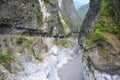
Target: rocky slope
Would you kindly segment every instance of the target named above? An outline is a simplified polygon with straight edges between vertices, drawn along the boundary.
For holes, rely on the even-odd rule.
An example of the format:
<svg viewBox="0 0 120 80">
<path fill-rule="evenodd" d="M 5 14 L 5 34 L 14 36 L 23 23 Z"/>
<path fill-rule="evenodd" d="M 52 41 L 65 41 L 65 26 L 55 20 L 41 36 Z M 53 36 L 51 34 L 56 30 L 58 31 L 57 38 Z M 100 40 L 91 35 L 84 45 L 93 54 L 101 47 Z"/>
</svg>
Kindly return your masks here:
<svg viewBox="0 0 120 80">
<path fill-rule="evenodd" d="M 3 34 L 18 35 L 29 35 L 34 36 L 32 35 L 47 36 L 54 36 L 61 37 L 68 36 L 70 33 L 71 28 L 74 27 L 78 28 L 79 26 L 80 18 L 79 20 L 78 15 L 75 10 L 73 4 L 72 0 L 67 0 L 71 2 L 65 4 L 67 5 L 64 5 L 64 2 L 65 0 L 30 0 L 25 1 L 23 0 L 1 0 L 0 3 L 0 34 L 5 35 Z M 76 16 L 78 21 L 74 23 L 74 19 L 76 18 Z M 73 12 L 74 13 L 70 15 L 67 11 Z M 71 9 L 69 10 L 68 7 L 69 6 L 71 6 Z"/>
<path fill-rule="evenodd" d="M 120 7 L 120 1 L 116 0 L 108 0 L 110 1 L 104 0 L 91 0 L 90 4 L 90 8 L 88 12 L 84 22 L 83 23 L 82 27 L 80 31 L 79 38 L 79 42 L 80 46 L 82 43 L 84 46 L 84 50 L 83 54 L 84 56 L 85 62 L 84 62 L 87 67 L 86 68 L 86 74 L 85 72 L 86 79 L 84 80 L 119 80 L 120 78 L 119 73 L 120 75 L 120 68 L 119 70 L 120 64 L 120 54 L 119 56 L 120 50 L 120 26 L 119 15 L 120 13 L 118 7 Z"/>
<path fill-rule="evenodd" d="M 72 60 L 78 56 L 79 52 L 79 47 L 77 47 L 77 43 L 72 38 L 66 39 L 45 38 L 33 37 L 22 37 L 20 36 L 16 37 L 4 36 L 0 36 L 0 52 L 1 50 L 0 57 L 0 80 L 60 80 L 58 74 L 58 69 L 64 65 L 64 64 L 68 63 L 68 60 Z"/>
</svg>

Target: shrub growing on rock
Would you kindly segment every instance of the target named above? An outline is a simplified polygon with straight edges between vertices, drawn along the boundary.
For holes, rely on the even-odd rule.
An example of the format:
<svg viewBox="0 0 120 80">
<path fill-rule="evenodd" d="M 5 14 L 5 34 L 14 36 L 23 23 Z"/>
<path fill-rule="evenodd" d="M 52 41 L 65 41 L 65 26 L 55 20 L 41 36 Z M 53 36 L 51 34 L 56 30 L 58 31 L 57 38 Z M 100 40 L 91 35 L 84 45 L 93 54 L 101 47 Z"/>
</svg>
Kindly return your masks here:
<svg viewBox="0 0 120 80">
<path fill-rule="evenodd" d="M 22 44 L 26 39 L 24 37 L 21 37 L 17 38 L 16 42 L 18 43 L 16 44 Z"/>
</svg>

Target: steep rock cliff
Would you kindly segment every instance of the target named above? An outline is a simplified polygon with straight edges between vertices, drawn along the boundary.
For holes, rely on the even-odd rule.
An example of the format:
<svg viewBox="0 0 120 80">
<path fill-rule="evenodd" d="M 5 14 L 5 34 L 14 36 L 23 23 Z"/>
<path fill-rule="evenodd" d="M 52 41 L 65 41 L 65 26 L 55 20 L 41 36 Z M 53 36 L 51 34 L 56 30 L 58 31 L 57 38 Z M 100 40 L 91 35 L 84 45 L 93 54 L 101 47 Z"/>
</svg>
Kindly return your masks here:
<svg viewBox="0 0 120 80">
<path fill-rule="evenodd" d="M 60 8 L 65 21 L 69 24 L 69 26 L 72 30 L 73 31 L 79 31 L 81 25 L 81 21 L 79 15 L 75 9 L 74 5 L 73 4 L 73 0 L 58 0 L 61 2 L 60 5 L 61 3 Z"/>
<path fill-rule="evenodd" d="M 79 24 L 79 21 L 76 23 L 73 22 L 74 16 L 76 17 L 74 18 L 78 17 L 73 5 L 73 2 L 66 3 L 66 5 L 63 4 L 65 0 L 62 1 L 58 0 L 26 0 L 28 1 L 20 0 L 1 0 L 0 3 L 0 34 L 20 35 L 29 35 L 34 36 L 32 35 L 48 36 L 52 36 L 59 37 L 68 36 L 70 34 L 71 27 L 75 27 L 79 27 L 80 26 L 75 24 Z M 70 9 L 66 8 L 67 5 L 72 6 L 71 9 L 73 14 L 72 16 L 68 16 L 69 15 L 69 11 L 68 13 L 66 12 Z M 65 19 L 63 16 L 63 12 L 65 12 L 64 16 L 67 16 Z M 67 10 L 63 10 L 62 7 L 65 7 L 66 9 Z M 69 23 L 66 21 L 70 20 Z M 62 5 L 61 7 L 58 5 Z M 70 1 L 72 0 L 68 0 Z M 70 28 L 70 24 L 71 26 Z"/>
<path fill-rule="evenodd" d="M 94 0 L 90 0 L 90 4 L 89 5 L 90 7 L 87 14 L 86 13 L 86 17 L 84 21 L 83 22 L 81 29 L 80 30 L 79 37 L 78 41 L 79 39 L 78 43 L 80 44 L 84 43 L 87 36 L 90 32 L 91 27 L 93 26 L 97 18 L 97 15 L 100 9 L 101 1 L 102 0 L 96 0 L 98 1 Z"/>
<path fill-rule="evenodd" d="M 36 0 L 32 1 L 32 0 L 23 1 L 25 0 L 20 1 L 22 0 L 1 0 L 0 3 L 0 29 L 1 27 L 0 32 L 0 34 L 21 34 L 29 30 L 30 29 L 40 29 L 40 27 L 42 24 L 42 14 L 41 10 L 39 6 L 39 2 Z"/>
<path fill-rule="evenodd" d="M 88 74 L 89 78 L 86 78 L 86 80 L 107 80 L 105 79 L 112 80 L 119 80 L 120 68 L 119 70 L 120 64 L 119 60 L 120 58 L 120 54 L 119 56 L 120 50 L 120 33 L 119 16 L 119 10 L 118 8 L 120 5 L 118 0 L 91 0 L 90 4 L 90 8 L 84 21 L 82 27 L 80 31 L 79 38 L 79 42 L 80 46 L 81 44 L 85 45 L 83 46 L 84 50 L 83 54 L 85 58 L 86 62 L 85 63 L 87 67 L 86 69 Z"/>
</svg>

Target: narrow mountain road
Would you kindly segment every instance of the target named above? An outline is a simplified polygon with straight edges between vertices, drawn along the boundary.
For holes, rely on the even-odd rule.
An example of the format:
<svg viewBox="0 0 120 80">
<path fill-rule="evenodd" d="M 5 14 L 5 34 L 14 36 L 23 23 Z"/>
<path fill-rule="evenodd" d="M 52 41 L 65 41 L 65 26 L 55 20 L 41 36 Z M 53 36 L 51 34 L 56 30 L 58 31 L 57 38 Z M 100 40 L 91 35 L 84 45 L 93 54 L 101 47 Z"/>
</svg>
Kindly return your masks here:
<svg viewBox="0 0 120 80">
<path fill-rule="evenodd" d="M 83 75 L 84 69 L 82 64 L 82 60 L 81 53 L 76 59 L 70 62 L 59 69 L 59 76 L 61 79 L 62 80 L 84 80 L 84 76 Z"/>
</svg>

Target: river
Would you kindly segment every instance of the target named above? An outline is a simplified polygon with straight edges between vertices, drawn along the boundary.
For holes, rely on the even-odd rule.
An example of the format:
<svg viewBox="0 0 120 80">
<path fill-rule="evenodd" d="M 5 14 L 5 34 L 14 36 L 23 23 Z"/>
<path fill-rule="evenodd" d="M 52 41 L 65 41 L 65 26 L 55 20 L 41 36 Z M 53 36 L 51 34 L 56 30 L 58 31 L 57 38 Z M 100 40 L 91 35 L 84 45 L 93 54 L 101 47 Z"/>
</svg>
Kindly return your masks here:
<svg viewBox="0 0 120 80">
<path fill-rule="evenodd" d="M 80 56 L 76 57 L 77 58 L 71 61 L 68 61 L 70 62 L 64 65 L 64 66 L 59 69 L 59 76 L 61 79 L 62 80 L 84 80 L 83 72 L 84 68 L 83 67 L 81 54 L 78 55 Z"/>
<path fill-rule="evenodd" d="M 80 47 L 75 43 L 77 42 L 73 42 L 73 43 L 70 47 L 64 48 L 56 46 L 53 46 L 45 55 L 43 62 L 40 62 L 34 58 L 34 55 L 33 58 L 31 61 L 21 61 L 21 66 L 25 69 L 21 71 L 13 74 L 14 79 L 17 80 L 84 80 L 83 74 L 84 70 L 82 63 L 82 55 Z M 30 56 L 30 54 L 28 55 L 27 53 L 27 56 Z M 39 47 L 35 47 L 38 48 L 39 50 Z M 20 55 L 19 58 L 17 59 L 20 59 Z M 16 54 L 18 54 L 17 52 Z"/>
</svg>

